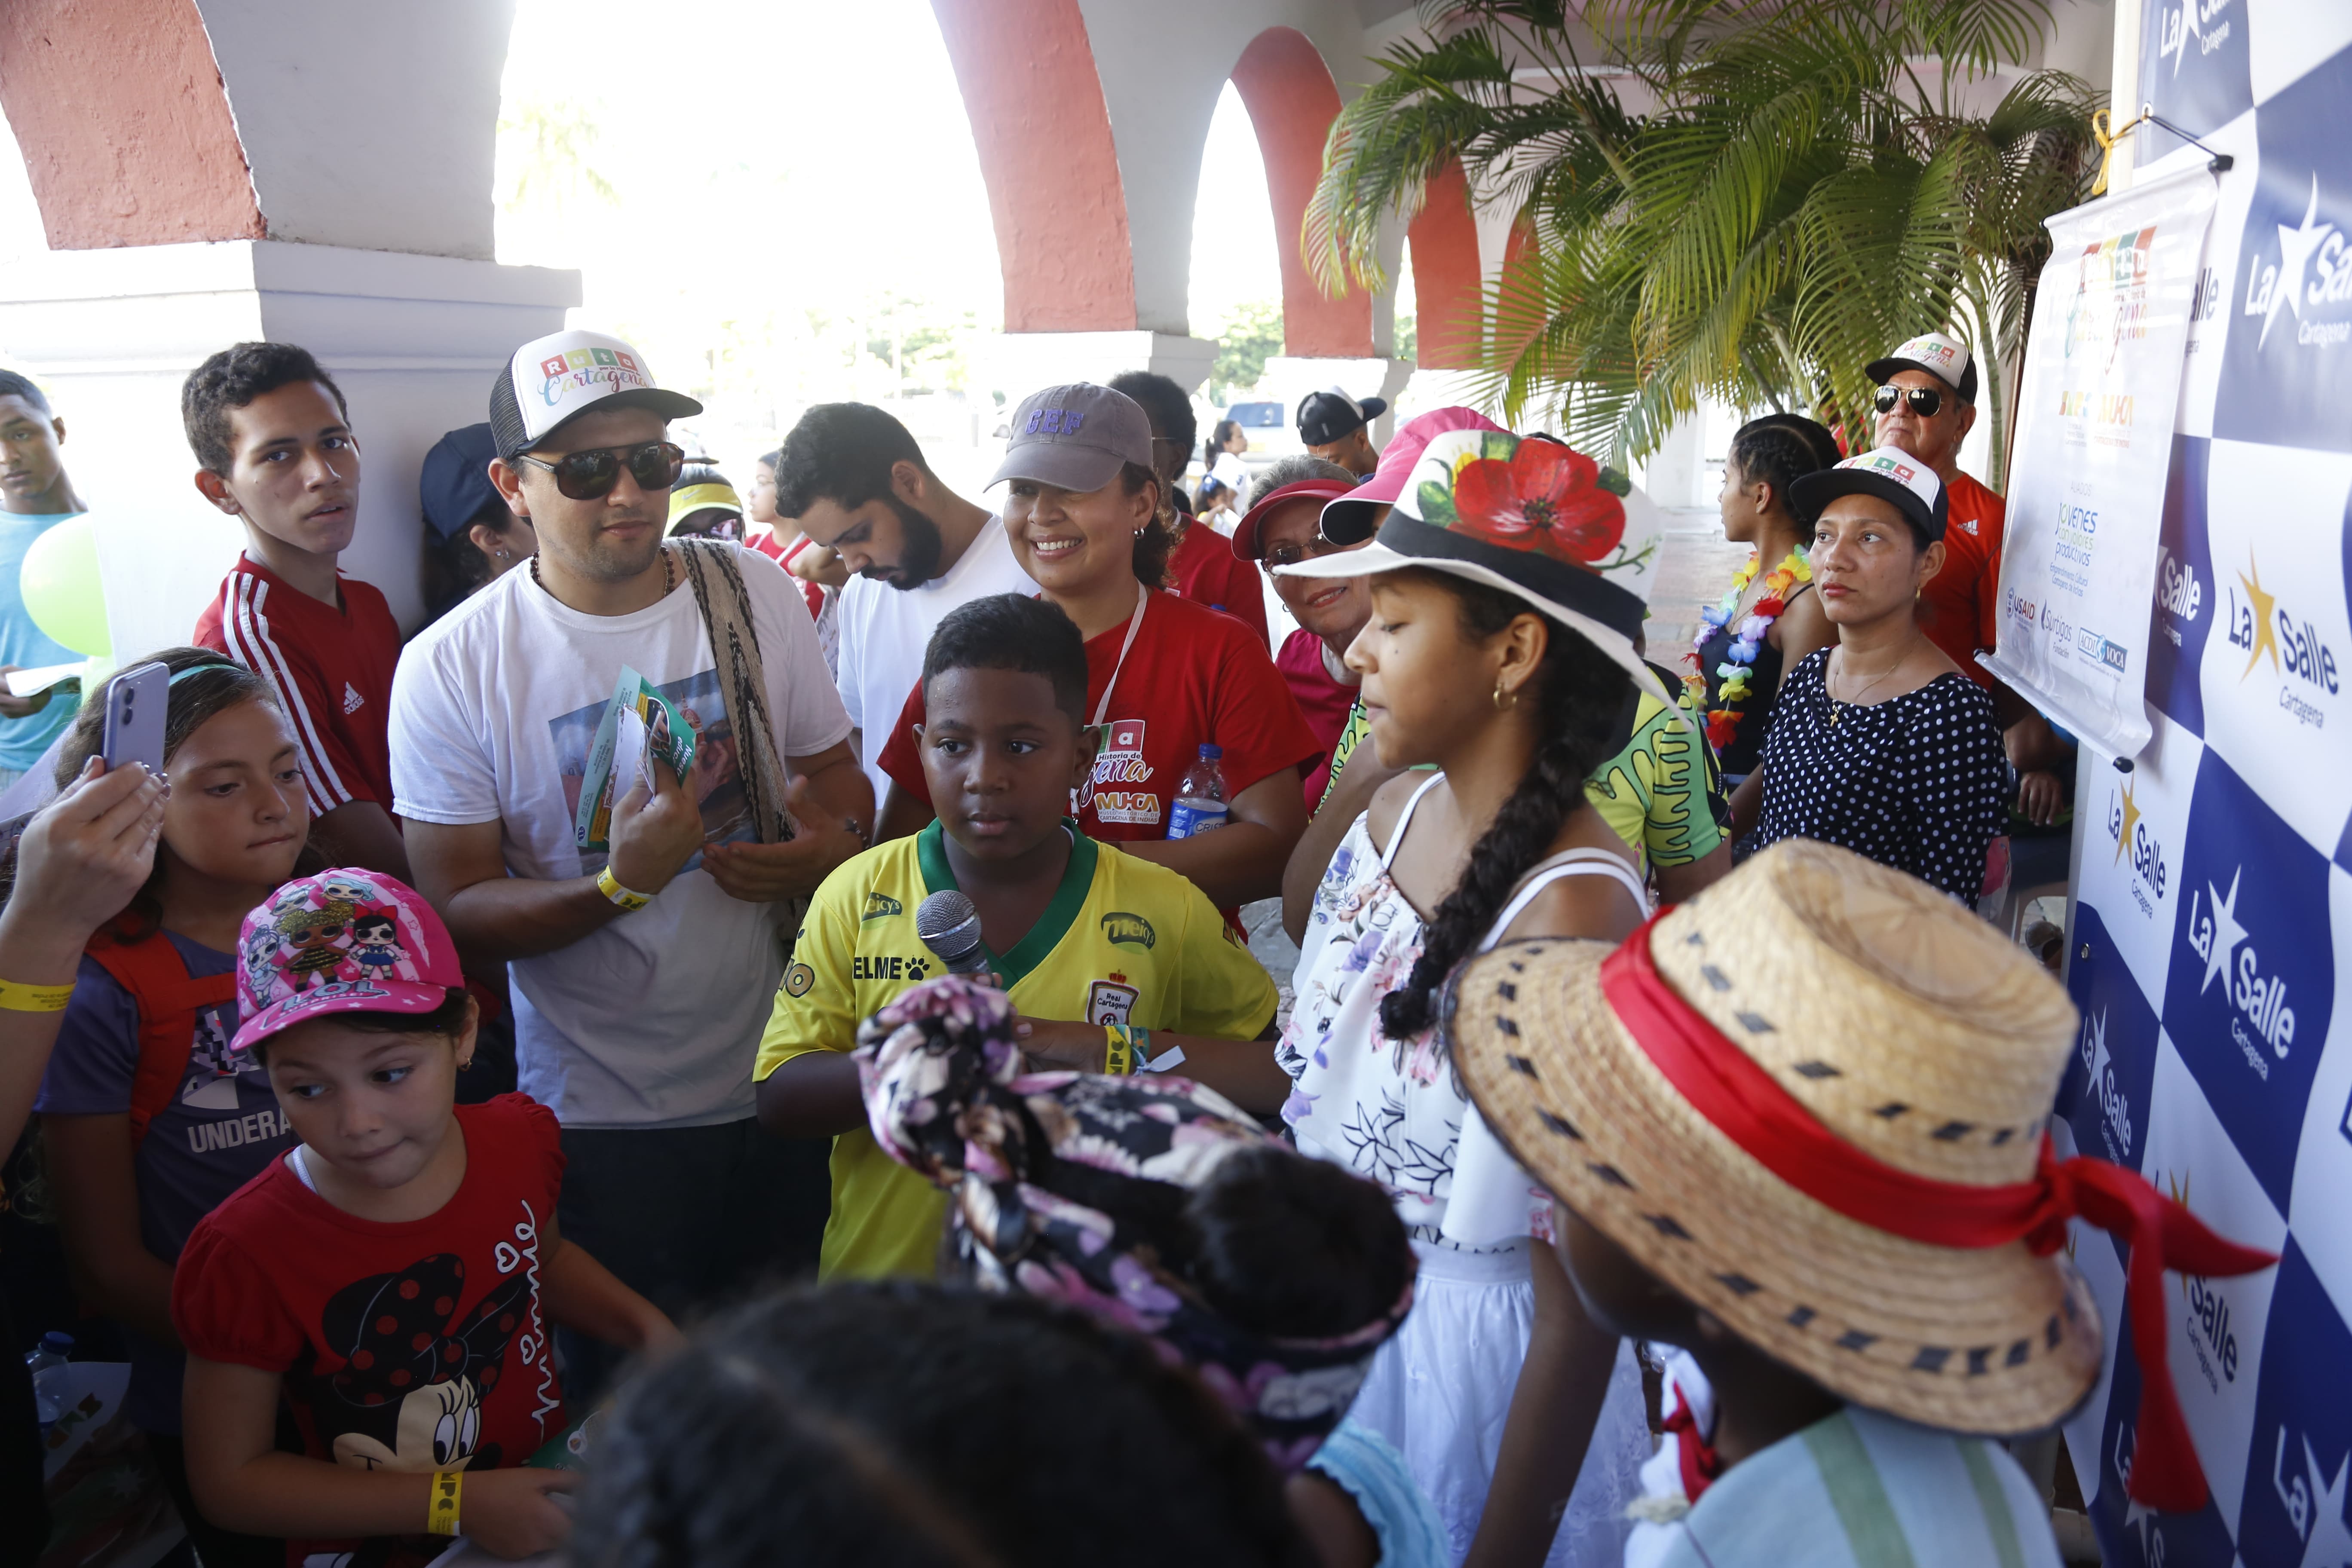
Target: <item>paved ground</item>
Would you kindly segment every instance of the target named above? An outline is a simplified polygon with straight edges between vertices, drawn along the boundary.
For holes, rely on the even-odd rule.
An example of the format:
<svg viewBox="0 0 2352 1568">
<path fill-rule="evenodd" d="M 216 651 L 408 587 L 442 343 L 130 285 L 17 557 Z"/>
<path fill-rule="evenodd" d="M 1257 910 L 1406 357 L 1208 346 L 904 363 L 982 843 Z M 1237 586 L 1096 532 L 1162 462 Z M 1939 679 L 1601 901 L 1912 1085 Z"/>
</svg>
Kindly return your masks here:
<svg viewBox="0 0 2352 1568">
<path fill-rule="evenodd" d="M 1747 546 L 1724 542 L 1716 514 L 1711 510 L 1670 513 L 1653 592 L 1647 632 L 1648 657 L 1654 662 L 1679 672 L 1685 652 L 1700 622 L 1699 606 L 1716 602 L 1748 552 Z M 1250 948 L 1277 981 L 1281 994 L 1279 1018 L 1286 1023 L 1292 1005 L 1290 981 L 1298 954 L 1281 927 L 1279 900 L 1269 900 L 1244 907 L 1243 924 L 1251 933 Z"/>
</svg>

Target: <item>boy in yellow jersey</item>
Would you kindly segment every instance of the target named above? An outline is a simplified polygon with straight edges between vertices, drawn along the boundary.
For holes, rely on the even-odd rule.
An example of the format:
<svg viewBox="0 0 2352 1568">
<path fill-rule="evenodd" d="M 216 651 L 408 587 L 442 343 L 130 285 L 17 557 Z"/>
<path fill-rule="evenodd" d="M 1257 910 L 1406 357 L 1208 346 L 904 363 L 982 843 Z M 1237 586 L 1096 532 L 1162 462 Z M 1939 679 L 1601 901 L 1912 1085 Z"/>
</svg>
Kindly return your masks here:
<svg viewBox="0 0 2352 1568">
<path fill-rule="evenodd" d="M 948 615 L 932 637 L 922 668 L 927 715 L 919 747 L 938 819 L 920 833 L 878 846 L 835 869 L 814 896 L 763 1038 L 754 1074 L 762 1124 L 791 1136 L 835 1134 L 832 1214 L 824 1242 L 820 1278 L 932 1274 L 944 1217 L 945 1195 L 883 1153 L 867 1130 L 853 1050 L 858 1025 L 907 987 L 945 969 L 916 934 L 916 910 L 931 892 L 961 889 L 977 909 L 989 965 L 1023 1016 L 1026 1048 L 1041 1067 L 1113 1071 L 1133 1057 L 1132 1071 L 1177 1069 L 1262 1114 L 1277 1110 L 1291 1084 L 1272 1058 L 1276 987 L 1200 890 L 1180 875 L 1087 837 L 1066 818 L 1071 791 L 1089 777 L 1096 746 L 1083 721 L 1087 671 L 1082 637 L 1058 607 L 1007 594 L 973 600 Z"/>
</svg>

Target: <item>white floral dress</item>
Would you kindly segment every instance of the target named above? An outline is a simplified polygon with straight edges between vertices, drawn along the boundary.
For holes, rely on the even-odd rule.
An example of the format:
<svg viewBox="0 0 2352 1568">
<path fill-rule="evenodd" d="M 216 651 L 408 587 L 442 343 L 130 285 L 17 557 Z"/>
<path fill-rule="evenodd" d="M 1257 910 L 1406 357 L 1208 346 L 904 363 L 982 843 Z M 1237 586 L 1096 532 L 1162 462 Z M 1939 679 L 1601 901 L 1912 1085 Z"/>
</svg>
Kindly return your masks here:
<svg viewBox="0 0 2352 1568">
<path fill-rule="evenodd" d="M 1442 1517 L 1457 1563 L 1475 1537 L 1534 1319 L 1528 1247 L 1550 1241 L 1549 1194 L 1512 1161 L 1465 1096 L 1429 1031 L 1399 1044 L 1381 1034 L 1379 1001 L 1407 978 L 1423 946 L 1423 922 L 1390 878 L 1388 866 L 1421 799 L 1443 776 L 1433 774 L 1406 804 L 1384 853 L 1371 842 L 1367 816 L 1353 824 L 1318 888 L 1295 980 L 1296 1006 L 1276 1056 L 1295 1084 L 1283 1113 L 1301 1150 L 1379 1181 L 1393 1196 L 1421 1260 L 1415 1306 L 1400 1333 L 1379 1353 L 1350 1415 L 1394 1445 Z M 1622 1344 L 1588 1454 L 1547 1563 L 1581 1568 L 1620 1568 L 1628 1528 L 1623 1510 L 1639 1493 L 1639 1467 L 1653 1452 L 1631 1343 Z M 1623 860 L 1604 851 L 1572 850 L 1527 878 L 1487 936 L 1489 944 L 1541 887 L 1562 875 L 1611 875 L 1641 900 L 1641 887 Z"/>
</svg>

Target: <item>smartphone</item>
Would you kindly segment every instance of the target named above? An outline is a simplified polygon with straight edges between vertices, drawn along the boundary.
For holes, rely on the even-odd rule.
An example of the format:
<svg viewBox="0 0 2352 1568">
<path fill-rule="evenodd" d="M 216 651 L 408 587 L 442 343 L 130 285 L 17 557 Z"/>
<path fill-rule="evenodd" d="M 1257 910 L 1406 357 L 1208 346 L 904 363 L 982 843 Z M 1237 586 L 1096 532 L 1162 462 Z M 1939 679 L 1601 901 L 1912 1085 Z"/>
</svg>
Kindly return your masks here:
<svg viewBox="0 0 2352 1568">
<path fill-rule="evenodd" d="M 109 772 L 136 761 L 159 776 L 163 772 L 170 670 L 161 662 L 148 662 L 120 673 L 107 688 L 101 755 Z"/>
</svg>

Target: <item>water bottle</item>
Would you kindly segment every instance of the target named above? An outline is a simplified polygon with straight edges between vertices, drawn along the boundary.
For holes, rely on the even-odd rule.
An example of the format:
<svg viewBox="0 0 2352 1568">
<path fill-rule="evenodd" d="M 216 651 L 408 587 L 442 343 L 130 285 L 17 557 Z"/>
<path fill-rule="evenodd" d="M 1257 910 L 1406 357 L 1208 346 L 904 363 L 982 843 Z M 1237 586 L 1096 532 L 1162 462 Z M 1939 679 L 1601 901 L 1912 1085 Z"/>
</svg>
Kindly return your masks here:
<svg viewBox="0 0 2352 1568">
<path fill-rule="evenodd" d="M 45 1440 L 64 1412 L 66 1366 L 75 1342 L 71 1335 L 54 1330 L 45 1334 L 38 1347 L 25 1358 L 32 1383 L 37 1420 Z"/>
<path fill-rule="evenodd" d="M 1179 783 L 1167 836 L 1171 840 L 1190 837 L 1225 826 L 1229 816 L 1226 784 L 1220 765 L 1221 747 L 1205 743 L 1199 748 L 1198 759 L 1188 768 Z"/>
</svg>

